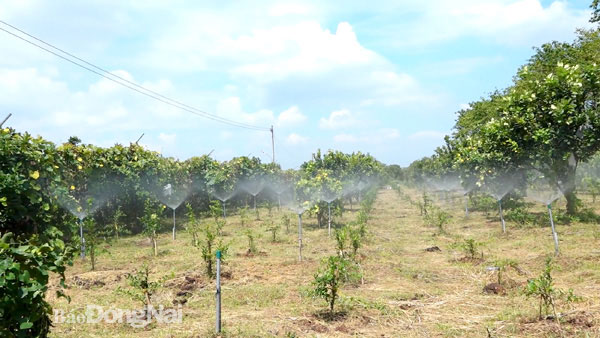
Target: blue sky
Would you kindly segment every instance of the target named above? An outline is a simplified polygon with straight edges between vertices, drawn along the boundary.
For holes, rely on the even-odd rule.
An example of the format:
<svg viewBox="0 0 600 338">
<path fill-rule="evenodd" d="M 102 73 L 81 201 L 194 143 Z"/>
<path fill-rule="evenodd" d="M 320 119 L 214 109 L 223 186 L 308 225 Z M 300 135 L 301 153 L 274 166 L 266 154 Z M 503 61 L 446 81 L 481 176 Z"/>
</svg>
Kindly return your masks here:
<svg viewBox="0 0 600 338">
<path fill-rule="evenodd" d="M 28 0 L 0 2 L 0 19 L 104 68 L 172 98 L 229 119 L 267 127 L 275 125 L 276 159 L 285 168 L 300 166 L 317 148 L 369 152 L 385 163 L 407 165 L 415 159 L 430 155 L 452 129 L 458 109 L 496 89 L 508 86 L 517 69 L 533 54 L 533 47 L 552 40 L 573 40 L 576 27 L 589 27 L 589 1 L 483 0 L 427 1 L 236 1 L 229 2 L 175 1 L 55 1 Z M 85 71 L 14 38 L 0 30 L 0 115 L 14 114 L 6 125 L 62 143 L 71 135 L 77 135 L 85 142 L 103 146 L 134 141 L 143 133 L 142 145 L 180 159 L 211 152 L 219 160 L 227 160 L 234 156 L 251 155 L 270 161 L 270 134 L 227 126 L 210 121 L 152 100 Z"/>
</svg>

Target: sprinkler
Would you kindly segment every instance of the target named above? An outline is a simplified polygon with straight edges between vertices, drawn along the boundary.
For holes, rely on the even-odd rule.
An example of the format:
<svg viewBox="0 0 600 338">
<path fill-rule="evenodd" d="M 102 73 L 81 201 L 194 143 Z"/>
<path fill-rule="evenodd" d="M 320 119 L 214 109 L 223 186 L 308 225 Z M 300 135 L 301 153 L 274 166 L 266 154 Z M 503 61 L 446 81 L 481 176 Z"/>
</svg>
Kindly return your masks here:
<svg viewBox="0 0 600 338">
<path fill-rule="evenodd" d="M 256 218 L 258 221 L 258 214 L 256 206 L 256 198 L 258 194 L 262 191 L 264 187 L 264 183 L 263 180 L 259 179 L 253 179 L 255 180 L 250 180 L 244 181 L 240 183 L 240 187 L 248 193 L 253 196 L 253 210 L 256 214 Z"/>
<path fill-rule="evenodd" d="M 338 197 L 334 192 L 328 191 L 326 191 L 321 194 L 321 196 L 320 200 L 327 202 L 328 206 L 328 236 L 331 236 L 331 219 L 332 221 L 331 214 L 331 203 L 337 199 Z"/>
<path fill-rule="evenodd" d="M 552 185 L 553 189 L 547 189 L 552 187 L 542 174 L 538 173 L 534 179 L 534 181 L 527 191 L 527 195 L 537 201 L 544 204 L 547 208 L 551 227 L 554 244 L 554 249 L 555 256 L 559 256 L 559 243 L 558 236 L 554 222 L 551 204 L 562 196 L 562 191 L 568 191 L 569 187 L 562 186 L 562 182 L 558 181 L 558 187 L 562 187 L 559 191 L 556 187 L 556 185 Z"/>
<path fill-rule="evenodd" d="M 468 185 L 464 188 L 460 176 L 449 175 L 441 178 L 433 177 L 425 178 L 425 182 L 427 186 L 435 191 L 452 192 L 457 192 L 463 195 L 465 200 L 464 203 L 465 217 L 469 217 L 468 194 L 472 191 L 474 187 Z"/>
<path fill-rule="evenodd" d="M 172 236 L 173 240 L 176 240 L 176 210 L 190 194 L 190 188 L 183 184 L 181 187 L 176 188 L 170 183 L 162 187 L 160 193 L 156 194 L 161 202 L 167 206 L 172 209 L 173 217 L 173 221 Z"/>
<path fill-rule="evenodd" d="M 501 218 L 502 229 L 503 233 L 506 233 L 506 229 L 505 222 L 503 215 L 502 203 L 501 200 L 498 200 L 499 210 L 500 220 Z"/>
<path fill-rule="evenodd" d="M 83 259 L 85 259 L 85 240 L 83 234 L 83 228 L 82 219 L 79 219 L 78 223 L 79 223 L 80 232 L 81 244 L 81 250 L 80 257 Z"/>
<path fill-rule="evenodd" d="M 303 206 L 299 205 L 298 206 L 292 205 L 287 207 L 298 215 L 298 245 L 299 253 L 298 257 L 299 261 L 302 261 L 302 249 L 303 245 L 302 238 L 302 216 L 303 212 L 307 210 L 307 208 Z"/>
<path fill-rule="evenodd" d="M 80 257 L 85 260 L 85 242 L 83 226 L 83 220 L 92 215 L 101 207 L 106 203 L 115 192 L 114 188 L 112 187 L 107 188 L 105 183 L 102 191 L 97 190 L 89 191 L 78 200 L 74 197 L 70 195 L 66 195 L 59 190 L 52 187 L 50 192 L 56 197 L 59 204 L 70 213 L 77 218 L 79 226 L 80 240 L 81 250 Z"/>
<path fill-rule="evenodd" d="M 552 234 L 554 242 L 555 252 L 555 256 L 558 256 L 559 254 L 559 248 L 558 235 L 556 231 L 555 226 L 553 219 L 552 209 L 551 204 L 548 204 L 547 206 L 549 214 L 549 217 L 551 226 Z"/>
<path fill-rule="evenodd" d="M 214 190 L 216 191 L 211 191 L 210 194 L 218 200 L 222 202 L 223 216 L 224 220 L 226 217 L 226 202 L 234 196 L 235 196 L 236 192 L 235 190 L 228 192 L 218 191 Z"/>
<path fill-rule="evenodd" d="M 299 256 L 299 261 L 302 261 L 302 214 L 300 213 L 298 213 L 298 219 L 299 223 L 298 228 L 298 238 Z"/>
<path fill-rule="evenodd" d="M 176 209 L 172 209 L 173 215 L 173 225 L 172 234 L 173 240 L 176 240 Z"/>
<path fill-rule="evenodd" d="M 331 204 L 332 203 L 328 202 L 328 236 L 332 235 L 331 234 Z"/>
<path fill-rule="evenodd" d="M 490 195 L 495 198 L 498 203 L 500 221 L 501 219 L 502 232 L 506 234 L 506 225 L 503 214 L 502 200 L 516 185 L 520 176 L 516 173 L 510 172 L 508 173 L 504 173 L 500 175 L 487 178 L 486 181 L 485 191 Z"/>
</svg>

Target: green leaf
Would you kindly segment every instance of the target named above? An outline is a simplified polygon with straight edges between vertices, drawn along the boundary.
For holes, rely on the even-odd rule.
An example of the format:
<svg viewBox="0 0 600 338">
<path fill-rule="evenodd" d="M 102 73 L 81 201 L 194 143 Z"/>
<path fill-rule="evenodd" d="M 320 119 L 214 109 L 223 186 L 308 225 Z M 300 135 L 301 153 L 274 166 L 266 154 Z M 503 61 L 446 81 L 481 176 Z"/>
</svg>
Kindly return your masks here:
<svg viewBox="0 0 600 338">
<path fill-rule="evenodd" d="M 29 329 L 33 327 L 33 323 L 32 323 L 28 321 L 24 322 L 22 322 L 19 327 L 22 331 L 23 330 Z"/>
</svg>

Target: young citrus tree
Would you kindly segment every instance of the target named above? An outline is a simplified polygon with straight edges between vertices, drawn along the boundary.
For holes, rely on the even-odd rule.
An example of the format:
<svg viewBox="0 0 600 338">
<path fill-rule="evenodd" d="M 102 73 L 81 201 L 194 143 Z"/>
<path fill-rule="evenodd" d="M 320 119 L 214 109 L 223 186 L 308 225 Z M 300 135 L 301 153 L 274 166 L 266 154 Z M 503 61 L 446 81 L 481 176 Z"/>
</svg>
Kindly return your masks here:
<svg viewBox="0 0 600 338">
<path fill-rule="evenodd" d="M 144 215 L 140 219 L 144 227 L 143 233 L 148 237 L 152 244 L 154 256 L 158 256 L 157 239 L 157 234 L 160 229 L 160 217 L 165 207 L 164 205 L 160 205 L 150 199 L 146 199 L 144 206 Z"/>
<path fill-rule="evenodd" d="M 340 256 L 331 256 L 321 261 L 321 267 L 314 277 L 313 286 L 314 286 L 313 293 L 314 295 L 323 299 L 328 303 L 330 314 L 334 314 L 334 309 L 335 303 L 339 296 L 340 289 L 343 285 L 352 266 L 346 259 Z"/>
</svg>

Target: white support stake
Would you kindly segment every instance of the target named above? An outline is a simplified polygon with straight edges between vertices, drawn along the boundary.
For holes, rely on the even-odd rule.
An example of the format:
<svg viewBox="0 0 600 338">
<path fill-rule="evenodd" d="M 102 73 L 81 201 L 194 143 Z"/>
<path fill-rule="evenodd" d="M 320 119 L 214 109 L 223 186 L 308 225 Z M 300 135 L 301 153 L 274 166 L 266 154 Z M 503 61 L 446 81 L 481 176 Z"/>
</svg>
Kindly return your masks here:
<svg viewBox="0 0 600 338">
<path fill-rule="evenodd" d="M 216 252 L 216 332 L 217 334 L 221 333 L 221 287 L 220 283 L 221 265 L 221 252 L 220 250 Z"/>
<path fill-rule="evenodd" d="M 298 234 L 299 256 L 299 261 L 302 261 L 302 215 L 300 214 L 298 214 L 299 223 L 298 228 Z"/>
<path fill-rule="evenodd" d="M 328 236 L 331 236 L 331 206 L 329 201 L 328 204 Z"/>
<path fill-rule="evenodd" d="M 501 220 L 502 225 L 502 229 L 503 233 L 506 233 L 506 229 L 505 222 L 503 215 L 503 211 L 502 207 L 501 200 L 498 201 L 499 207 L 499 212 Z"/>
<path fill-rule="evenodd" d="M 172 229 L 173 235 L 172 233 L 173 240 L 176 240 L 176 213 L 175 209 L 171 209 L 173 210 L 173 231 Z"/>
<path fill-rule="evenodd" d="M 81 245 L 81 250 L 80 257 L 83 259 L 85 259 L 85 241 L 83 233 L 83 227 L 82 220 L 79 220 L 80 231 Z"/>
<path fill-rule="evenodd" d="M 554 243 L 555 249 L 555 256 L 558 256 L 559 254 L 559 248 L 558 235 L 555 228 L 555 224 L 554 224 L 552 211 L 551 206 L 552 205 L 548 204 L 548 208 L 551 226 Z"/>
</svg>

